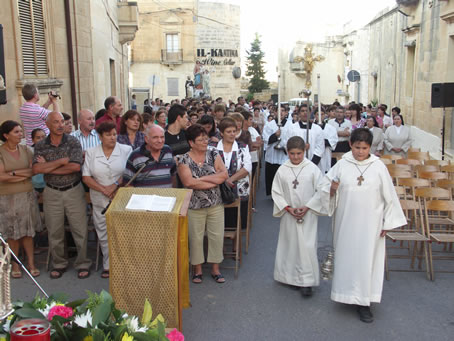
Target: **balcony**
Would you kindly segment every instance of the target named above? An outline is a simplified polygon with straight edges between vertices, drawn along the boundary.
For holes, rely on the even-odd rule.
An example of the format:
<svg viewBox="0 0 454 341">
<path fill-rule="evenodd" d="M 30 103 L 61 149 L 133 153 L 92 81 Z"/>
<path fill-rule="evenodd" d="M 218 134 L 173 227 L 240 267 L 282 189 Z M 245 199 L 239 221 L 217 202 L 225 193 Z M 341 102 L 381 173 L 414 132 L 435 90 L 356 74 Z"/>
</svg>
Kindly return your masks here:
<svg viewBox="0 0 454 341">
<path fill-rule="evenodd" d="M 307 72 L 305 72 L 303 62 L 290 62 L 289 64 L 290 68 L 290 71 L 297 74 L 301 74 L 303 75 Z"/>
<path fill-rule="evenodd" d="M 161 52 L 161 63 L 164 64 L 170 65 L 181 64 L 183 63 L 183 50 L 181 49 L 174 49 L 170 50 L 166 49 L 162 49 Z"/>
<path fill-rule="evenodd" d="M 120 2 L 117 4 L 118 8 L 118 15 L 119 35 L 119 39 L 121 44 L 125 44 L 134 40 L 135 34 L 139 27 L 138 24 L 138 9 L 137 2 Z"/>
</svg>

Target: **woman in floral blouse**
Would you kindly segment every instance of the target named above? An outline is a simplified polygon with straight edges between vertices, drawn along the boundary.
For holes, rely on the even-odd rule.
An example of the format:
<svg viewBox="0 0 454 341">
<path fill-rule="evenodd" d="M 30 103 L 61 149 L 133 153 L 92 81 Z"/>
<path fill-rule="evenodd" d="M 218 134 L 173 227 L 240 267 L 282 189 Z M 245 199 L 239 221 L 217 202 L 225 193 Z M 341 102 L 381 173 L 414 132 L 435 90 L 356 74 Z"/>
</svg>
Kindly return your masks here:
<svg viewBox="0 0 454 341">
<path fill-rule="evenodd" d="M 224 219 L 224 208 L 219 187 L 227 179 L 228 174 L 223 162 L 217 151 L 208 147 L 208 136 L 202 125 L 195 124 L 186 129 L 186 137 L 191 149 L 185 154 L 177 156 L 178 168 L 178 174 L 185 188 L 193 189 L 193 193 L 190 201 L 188 213 L 188 225 L 190 253 L 190 262 L 195 267 L 192 282 L 198 284 L 202 282 L 202 265 L 205 261 L 203 245 L 205 231 L 208 239 L 208 253 L 207 262 L 212 264 L 211 275 L 218 284 L 226 282 L 218 267 L 223 259 Z"/>
</svg>

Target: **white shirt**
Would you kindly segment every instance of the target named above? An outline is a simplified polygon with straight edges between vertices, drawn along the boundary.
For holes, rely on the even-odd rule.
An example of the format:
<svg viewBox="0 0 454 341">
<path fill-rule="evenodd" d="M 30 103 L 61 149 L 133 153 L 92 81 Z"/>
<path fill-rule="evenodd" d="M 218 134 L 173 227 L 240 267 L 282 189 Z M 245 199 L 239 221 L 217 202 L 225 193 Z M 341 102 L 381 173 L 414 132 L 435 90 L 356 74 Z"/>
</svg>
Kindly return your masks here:
<svg viewBox="0 0 454 341">
<path fill-rule="evenodd" d="M 349 130 L 351 134 L 352 131 L 352 125 L 350 120 L 344 119 L 342 123 L 341 121 L 341 124 L 335 120 L 337 119 L 332 119 L 328 121 L 328 125 L 329 124 L 336 128 L 337 132 L 342 131 L 344 131 L 347 127 Z M 349 141 L 350 137 L 348 136 L 339 136 L 338 138 L 338 142 L 340 142 Z"/>
<path fill-rule="evenodd" d="M 260 136 L 255 128 L 251 127 L 249 127 L 248 130 L 251 136 L 251 138 L 252 142 L 256 142 L 257 138 L 258 137 Z M 257 162 L 258 162 L 258 151 L 256 150 L 254 151 L 250 151 L 251 159 L 252 163 Z"/>
<path fill-rule="evenodd" d="M 106 158 L 102 148 L 102 145 L 86 150 L 85 159 L 82 170 L 82 176 L 92 176 L 96 182 L 103 186 L 109 186 L 119 180 L 123 173 L 129 156 L 132 151 L 132 146 L 117 143 L 109 158 Z M 104 197 L 104 195 L 97 191 L 90 188 L 90 195 L 96 197 Z"/>
<path fill-rule="evenodd" d="M 239 157 L 238 160 L 238 164 L 237 171 L 241 169 L 241 168 L 245 168 L 248 172 L 250 174 L 252 170 L 252 164 L 250 155 L 249 148 L 246 144 L 242 151 L 244 155 L 244 157 L 242 163 Z M 238 155 L 239 148 L 238 144 L 235 140 L 233 143 L 231 152 L 225 152 L 223 148 L 223 144 L 222 140 L 220 140 L 217 145 L 216 149 L 223 152 L 224 156 L 225 164 L 226 168 L 229 170 L 232 153 L 234 151 L 236 151 Z"/>
</svg>

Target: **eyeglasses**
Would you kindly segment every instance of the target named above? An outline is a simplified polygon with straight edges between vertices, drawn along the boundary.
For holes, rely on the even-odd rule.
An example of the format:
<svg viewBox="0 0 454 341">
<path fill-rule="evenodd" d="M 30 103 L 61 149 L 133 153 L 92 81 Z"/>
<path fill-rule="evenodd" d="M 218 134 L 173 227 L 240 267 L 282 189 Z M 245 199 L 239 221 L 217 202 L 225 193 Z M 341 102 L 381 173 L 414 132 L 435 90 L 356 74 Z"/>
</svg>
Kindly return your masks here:
<svg viewBox="0 0 454 341">
<path fill-rule="evenodd" d="M 209 140 L 209 138 L 207 137 L 199 137 L 201 138 L 196 138 L 195 141 L 196 142 L 202 143 L 210 141 Z"/>
</svg>

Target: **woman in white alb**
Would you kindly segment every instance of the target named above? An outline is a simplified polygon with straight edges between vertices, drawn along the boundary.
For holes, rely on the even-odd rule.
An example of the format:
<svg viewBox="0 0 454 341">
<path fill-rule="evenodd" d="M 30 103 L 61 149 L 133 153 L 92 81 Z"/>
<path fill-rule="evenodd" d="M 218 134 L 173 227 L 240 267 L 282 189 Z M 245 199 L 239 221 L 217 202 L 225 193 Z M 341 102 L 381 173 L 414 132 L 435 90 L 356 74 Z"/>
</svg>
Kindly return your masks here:
<svg viewBox="0 0 454 341">
<path fill-rule="evenodd" d="M 412 142 L 410 128 L 404 125 L 403 117 L 399 114 L 396 114 L 393 119 L 394 125 L 386 129 L 384 141 L 385 143 L 385 154 L 400 155 L 405 158 L 408 150 L 411 146 Z"/>
<path fill-rule="evenodd" d="M 117 142 L 117 138 L 116 125 L 111 122 L 103 122 L 96 129 L 99 135 L 101 141 L 101 145 L 88 149 L 85 155 L 85 160 L 82 171 L 83 181 L 90 189 L 90 196 L 93 207 L 93 219 L 103 255 L 103 267 L 102 278 L 109 278 L 109 256 L 108 249 L 106 220 L 105 216 L 102 212 L 114 195 L 122 181 L 122 177 L 129 155 L 132 151 L 132 147 L 128 145 L 122 144 Z"/>
</svg>

